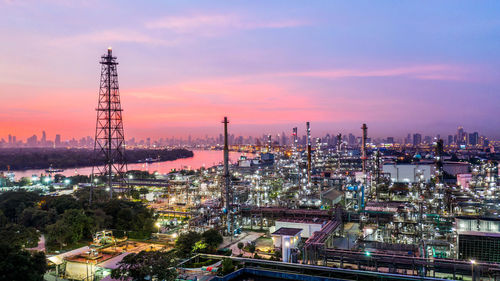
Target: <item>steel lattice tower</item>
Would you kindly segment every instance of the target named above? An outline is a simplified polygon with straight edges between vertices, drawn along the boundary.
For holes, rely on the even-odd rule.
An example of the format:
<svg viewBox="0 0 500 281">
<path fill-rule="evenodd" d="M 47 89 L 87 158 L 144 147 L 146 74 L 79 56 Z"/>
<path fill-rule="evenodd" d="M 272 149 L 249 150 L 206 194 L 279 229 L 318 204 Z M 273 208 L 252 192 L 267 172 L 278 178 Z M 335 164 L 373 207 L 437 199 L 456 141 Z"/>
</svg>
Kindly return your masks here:
<svg viewBox="0 0 500 281">
<path fill-rule="evenodd" d="M 117 67 L 118 63 L 117 58 L 112 56 L 112 49 L 108 48 L 107 54 L 102 56 L 100 61 L 101 67 L 100 87 L 97 111 L 96 131 L 94 147 L 95 163 L 92 170 L 92 181 L 96 175 L 105 175 L 110 194 L 110 198 L 112 198 L 113 188 L 113 178 L 116 182 L 125 183 L 123 174 L 127 171 L 125 155 L 125 146 L 121 104 L 120 100 Z M 96 184 L 93 180 L 92 185 Z"/>
</svg>

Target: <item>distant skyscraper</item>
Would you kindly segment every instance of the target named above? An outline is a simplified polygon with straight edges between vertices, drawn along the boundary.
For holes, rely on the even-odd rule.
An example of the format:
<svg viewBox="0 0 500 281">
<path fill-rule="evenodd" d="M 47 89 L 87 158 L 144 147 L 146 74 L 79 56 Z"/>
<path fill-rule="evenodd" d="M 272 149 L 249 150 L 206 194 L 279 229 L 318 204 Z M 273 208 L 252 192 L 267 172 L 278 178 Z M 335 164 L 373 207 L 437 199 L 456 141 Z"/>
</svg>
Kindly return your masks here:
<svg viewBox="0 0 500 281">
<path fill-rule="evenodd" d="M 453 135 L 448 135 L 448 143 L 446 144 L 450 145 L 453 144 Z"/>
<path fill-rule="evenodd" d="M 27 146 L 32 147 L 36 146 L 38 142 L 37 136 L 36 135 L 32 135 L 34 136 L 29 137 L 26 142 L 27 144 Z"/>
<path fill-rule="evenodd" d="M 349 133 L 348 138 L 348 144 L 351 145 L 352 145 L 356 144 L 356 137 L 351 133 Z"/>
<path fill-rule="evenodd" d="M 479 136 L 478 132 L 474 132 L 474 133 L 469 134 L 468 140 L 468 144 L 474 146 L 478 144 L 479 142 Z"/>
<path fill-rule="evenodd" d="M 422 135 L 417 133 L 413 135 L 413 145 L 416 145 L 414 146 L 421 144 L 422 140 Z"/>
<path fill-rule="evenodd" d="M 466 144 L 465 138 L 466 140 L 466 134 L 462 126 L 459 126 L 457 130 L 457 138 L 456 143 L 459 145 Z"/>
<path fill-rule="evenodd" d="M 412 142 L 411 134 L 409 132 L 405 141 L 405 144 L 411 144 Z"/>
<path fill-rule="evenodd" d="M 45 145 L 46 143 L 46 132 L 44 131 L 42 131 L 41 145 Z"/>
<path fill-rule="evenodd" d="M 55 146 L 58 147 L 61 145 L 61 136 L 60 134 L 56 134 L 55 139 Z"/>
</svg>

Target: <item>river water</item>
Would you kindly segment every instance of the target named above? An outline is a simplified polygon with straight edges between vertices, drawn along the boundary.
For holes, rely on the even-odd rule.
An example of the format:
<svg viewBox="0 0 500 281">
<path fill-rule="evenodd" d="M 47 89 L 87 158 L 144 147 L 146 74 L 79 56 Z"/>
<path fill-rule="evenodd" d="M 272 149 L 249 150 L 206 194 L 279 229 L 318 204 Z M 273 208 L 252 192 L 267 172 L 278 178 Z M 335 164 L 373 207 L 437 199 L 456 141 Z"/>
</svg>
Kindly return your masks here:
<svg viewBox="0 0 500 281">
<path fill-rule="evenodd" d="M 156 171 L 162 174 L 165 174 L 169 172 L 173 169 L 198 169 L 202 167 L 211 167 L 223 162 L 223 151 L 199 150 L 193 150 L 194 156 L 189 158 L 183 158 L 171 161 L 167 161 L 148 163 L 143 163 L 127 164 L 128 170 L 140 170 L 147 171 L 151 173 Z M 69 168 L 60 173 L 66 176 L 83 175 L 90 175 L 92 172 L 92 167 L 82 167 L 78 168 Z M 46 174 L 45 169 L 30 169 L 32 170 L 13 171 L 16 179 L 20 179 L 22 177 L 31 177 L 34 175 Z M 236 162 L 243 153 L 235 152 L 229 152 L 229 158 L 231 162 Z"/>
</svg>

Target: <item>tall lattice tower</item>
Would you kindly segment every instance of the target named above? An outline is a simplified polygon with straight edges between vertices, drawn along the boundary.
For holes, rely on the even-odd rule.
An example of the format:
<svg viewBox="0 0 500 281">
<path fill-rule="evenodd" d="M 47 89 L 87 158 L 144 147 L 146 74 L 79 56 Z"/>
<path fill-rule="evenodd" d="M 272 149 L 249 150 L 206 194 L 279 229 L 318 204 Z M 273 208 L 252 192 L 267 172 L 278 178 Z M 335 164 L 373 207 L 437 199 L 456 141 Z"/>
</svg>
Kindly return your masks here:
<svg viewBox="0 0 500 281">
<path fill-rule="evenodd" d="M 118 63 L 116 57 L 112 56 L 112 49 L 108 48 L 107 54 L 103 55 L 100 62 L 101 66 L 101 72 L 99 96 L 98 102 L 95 140 L 94 147 L 95 163 L 92 170 L 92 185 L 94 185 L 96 176 L 101 175 L 105 175 L 111 198 L 113 193 L 113 182 L 125 183 L 123 174 L 127 171 L 125 155 L 125 146 L 123 125 L 119 91 L 117 68 Z"/>
</svg>

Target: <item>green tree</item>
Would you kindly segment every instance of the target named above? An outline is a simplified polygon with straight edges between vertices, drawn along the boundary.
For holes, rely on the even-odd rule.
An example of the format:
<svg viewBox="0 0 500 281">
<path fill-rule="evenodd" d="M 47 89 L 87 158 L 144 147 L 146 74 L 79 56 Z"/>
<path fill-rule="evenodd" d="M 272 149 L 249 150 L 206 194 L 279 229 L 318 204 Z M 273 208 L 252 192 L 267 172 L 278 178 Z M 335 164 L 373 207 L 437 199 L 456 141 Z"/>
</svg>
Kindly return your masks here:
<svg viewBox="0 0 500 281">
<path fill-rule="evenodd" d="M 222 268 L 221 273 L 222 275 L 226 275 L 234 271 L 235 267 L 232 260 L 229 258 L 224 258 L 222 261 Z"/>
<path fill-rule="evenodd" d="M 30 253 L 30 252 L 23 250 L 18 246 L 1 243 L 0 246 L 0 252 L 3 256 L 0 260 L 0 280 L 21 281 L 40 281 L 44 280 L 43 276 L 47 268 L 46 258 L 43 252 Z"/>
<path fill-rule="evenodd" d="M 209 247 L 209 245 L 202 240 L 198 241 L 197 241 L 193 247 L 192 252 L 195 253 L 206 253 L 208 251 Z"/>
<path fill-rule="evenodd" d="M 141 188 L 139 191 L 142 196 L 144 197 L 145 195 L 149 193 L 149 190 L 146 188 Z"/>
<path fill-rule="evenodd" d="M 253 254 L 256 250 L 256 247 L 253 243 L 249 243 L 248 246 L 249 252 Z"/>
<path fill-rule="evenodd" d="M 240 251 L 240 254 L 244 246 L 244 243 L 240 242 L 237 244 L 237 246 Z"/>
<path fill-rule="evenodd" d="M 40 233 L 35 230 L 37 229 L 31 228 L 27 228 L 21 225 L 15 224 L 8 224 L 0 229 L 0 239 L 1 243 L 4 243 L 10 245 L 21 247 L 25 247 L 29 248 L 37 246 L 40 237 Z"/>
<path fill-rule="evenodd" d="M 178 252 L 184 257 L 189 255 L 192 251 L 194 246 L 195 246 L 196 242 L 200 241 L 201 239 L 202 238 L 200 234 L 196 232 L 190 231 L 191 232 L 181 234 L 178 238 L 175 246 Z"/>
<path fill-rule="evenodd" d="M 90 238 L 93 230 L 93 220 L 85 214 L 83 210 L 71 209 L 65 211 L 61 218 L 54 224 L 47 227 L 48 240 L 49 244 L 52 243 L 58 244 L 61 248 L 65 244 L 71 244 L 81 240 L 83 238 Z"/>
<path fill-rule="evenodd" d="M 223 242 L 223 238 L 222 236 L 217 230 L 213 229 L 206 230 L 208 231 L 203 232 L 202 237 L 206 244 L 207 243 L 210 247 L 214 248 L 216 248 Z"/>
<path fill-rule="evenodd" d="M 66 211 L 64 210 L 73 209 L 82 209 L 82 207 L 79 201 L 70 195 L 60 195 L 62 196 L 49 197 L 45 197 L 43 202 L 44 202 L 41 206 L 42 209 L 45 210 L 55 209 L 58 214 L 62 214 Z"/>
<path fill-rule="evenodd" d="M 118 268 L 112 270 L 111 277 L 120 280 L 130 280 L 137 281 L 157 279 L 156 280 L 172 281 L 176 279 L 177 275 L 175 267 L 177 263 L 173 254 L 156 251 L 145 252 L 147 251 L 142 251 L 136 254 L 130 254 L 124 257 L 118 264 Z"/>
<path fill-rule="evenodd" d="M 8 219 L 9 221 L 13 222 L 17 222 L 18 218 L 24 210 L 29 207 L 33 207 L 39 198 L 38 194 L 34 192 L 16 191 L 11 191 L 0 194 L 0 209 Z"/>
<path fill-rule="evenodd" d="M 140 195 L 141 195 L 140 191 L 133 189 L 130 193 L 132 198 L 137 200 L 140 199 Z"/>
</svg>

